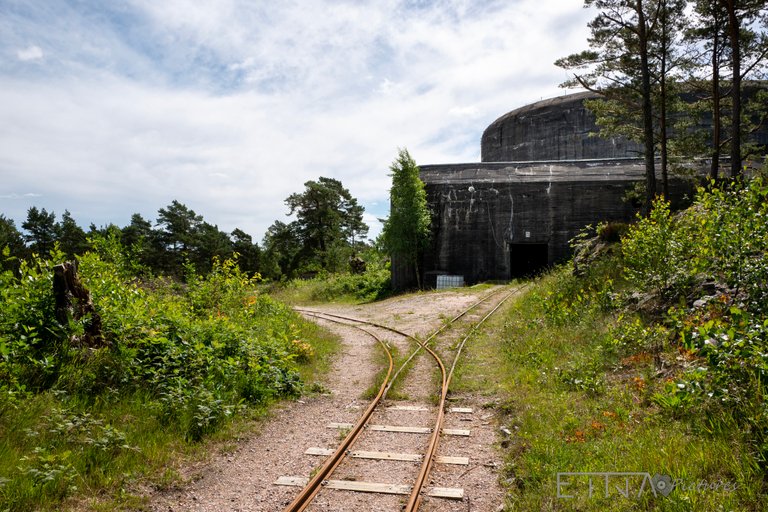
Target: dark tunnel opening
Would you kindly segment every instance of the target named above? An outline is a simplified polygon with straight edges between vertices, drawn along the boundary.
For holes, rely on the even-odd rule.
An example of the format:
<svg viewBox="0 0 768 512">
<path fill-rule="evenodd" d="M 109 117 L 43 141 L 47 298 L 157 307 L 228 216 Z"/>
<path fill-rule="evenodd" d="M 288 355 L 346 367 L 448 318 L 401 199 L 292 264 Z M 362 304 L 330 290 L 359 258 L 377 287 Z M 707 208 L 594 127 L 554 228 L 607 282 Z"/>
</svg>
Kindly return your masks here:
<svg viewBox="0 0 768 512">
<path fill-rule="evenodd" d="M 532 276 L 547 267 L 548 263 L 548 244 L 520 243 L 522 244 L 510 244 L 510 272 L 512 278 L 527 277 Z"/>
</svg>

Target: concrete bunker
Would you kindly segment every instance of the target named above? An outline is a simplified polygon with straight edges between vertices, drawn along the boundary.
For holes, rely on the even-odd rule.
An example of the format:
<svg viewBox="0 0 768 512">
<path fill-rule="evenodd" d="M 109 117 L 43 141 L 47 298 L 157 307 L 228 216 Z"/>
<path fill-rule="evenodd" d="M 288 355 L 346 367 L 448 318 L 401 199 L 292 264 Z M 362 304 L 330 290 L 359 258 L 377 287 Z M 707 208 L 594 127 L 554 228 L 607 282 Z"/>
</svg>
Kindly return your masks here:
<svg viewBox="0 0 768 512">
<path fill-rule="evenodd" d="M 532 274 L 547 266 L 567 259 L 571 254 L 570 240 L 586 226 L 611 221 L 632 221 L 640 205 L 627 200 L 628 194 L 646 175 L 639 145 L 620 137 L 599 138 L 594 116 L 584 105 L 584 100 L 599 97 L 592 93 L 578 93 L 542 101 L 516 109 L 500 117 L 486 128 L 481 139 L 481 163 L 472 163 L 419 166 L 432 218 L 432 242 L 422 255 L 419 267 L 423 283 L 433 287 L 438 275 L 461 275 L 468 284 L 491 280 L 507 280 Z M 671 178 L 670 193 L 673 208 L 681 207 L 694 193 L 691 179 Z M 416 278 L 413 268 L 392 259 L 392 282 L 396 290 L 415 286 Z M 752 142 L 768 145 L 768 125 L 751 135 Z M 765 83 L 754 83 L 746 95 L 765 88 Z M 699 128 L 710 129 L 712 121 L 704 117 Z M 694 173 L 707 167 L 709 163 L 701 161 L 701 169 L 692 167 Z"/>
</svg>

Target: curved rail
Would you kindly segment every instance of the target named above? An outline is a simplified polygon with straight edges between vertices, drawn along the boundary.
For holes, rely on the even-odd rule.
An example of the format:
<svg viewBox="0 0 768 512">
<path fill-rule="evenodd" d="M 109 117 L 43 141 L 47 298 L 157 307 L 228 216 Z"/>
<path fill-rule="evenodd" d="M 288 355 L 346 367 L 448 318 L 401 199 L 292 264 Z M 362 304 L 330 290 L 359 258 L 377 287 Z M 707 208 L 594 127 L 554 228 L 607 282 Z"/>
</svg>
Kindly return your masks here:
<svg viewBox="0 0 768 512">
<path fill-rule="evenodd" d="M 522 287 L 511 291 L 500 301 L 479 322 L 474 325 L 462 340 L 455 355 L 448 375 L 443 371 L 443 381 L 441 389 L 441 395 L 436 424 L 421 466 L 420 471 L 405 508 L 406 512 L 416 512 L 420 505 L 423 488 L 431 470 L 437 450 L 444 417 L 445 404 L 450 384 L 456 364 L 466 342 L 483 323 L 500 308 L 503 303 L 515 293 L 519 291 Z M 487 296 L 471 307 L 472 309 L 496 293 Z M 463 316 L 470 310 L 464 310 L 456 319 Z M 443 366 L 442 361 L 439 366 Z M 424 347 L 431 352 L 429 348 Z"/>
<path fill-rule="evenodd" d="M 289 506 L 284 510 L 298 512 L 306 509 L 322 486 L 324 481 L 336 468 L 344 458 L 349 449 L 362 431 L 376 407 L 384 395 L 385 387 L 391 376 L 394 364 L 389 346 L 377 336 L 369 331 L 358 326 L 351 326 L 363 331 L 372 337 L 383 346 L 388 358 L 388 371 L 377 395 L 361 417 L 336 450 L 326 461 L 315 476 L 311 479 Z"/>
<path fill-rule="evenodd" d="M 386 396 L 392 385 L 401 372 L 422 349 L 426 350 L 434 359 L 441 372 L 441 387 L 437 418 L 421 467 L 404 511 L 411 512 L 418 510 L 421 499 L 421 493 L 430 472 L 438 445 L 444 417 L 445 404 L 451 379 L 459 356 L 467 340 L 510 296 L 519 291 L 523 287 L 518 287 L 507 294 L 479 323 L 475 324 L 460 344 L 449 373 L 438 354 L 427 345 L 431 341 L 448 327 L 477 307 L 506 288 L 498 288 L 474 303 L 440 327 L 423 341 L 407 333 L 382 324 L 335 314 L 294 307 L 295 311 L 362 330 L 375 339 L 384 346 L 389 358 L 389 370 L 381 385 L 378 395 L 371 403 L 366 411 L 337 449 L 289 506 L 283 512 L 297 512 L 305 510 L 314 497 L 318 493 L 324 482 L 340 463 L 363 429 L 376 407 Z M 393 362 L 388 346 L 374 334 L 358 325 L 350 324 L 345 322 L 354 322 L 386 330 L 413 340 L 418 345 L 406 361 L 401 364 L 396 373 L 392 375 Z"/>
</svg>

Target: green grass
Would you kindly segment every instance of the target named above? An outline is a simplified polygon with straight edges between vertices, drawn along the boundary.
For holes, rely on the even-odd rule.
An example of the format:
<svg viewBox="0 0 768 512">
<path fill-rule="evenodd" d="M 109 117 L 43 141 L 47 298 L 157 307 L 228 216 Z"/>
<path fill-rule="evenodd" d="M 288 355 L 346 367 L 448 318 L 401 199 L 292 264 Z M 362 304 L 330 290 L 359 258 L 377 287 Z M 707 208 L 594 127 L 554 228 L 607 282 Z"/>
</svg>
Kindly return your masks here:
<svg viewBox="0 0 768 512">
<path fill-rule="evenodd" d="M 305 359 L 299 367 L 299 372 L 302 382 L 311 386 L 317 384 L 317 379 L 324 375 L 330 370 L 334 356 L 340 348 L 340 338 L 326 329 L 313 322 L 302 322 L 302 331 L 305 338 L 311 341 L 311 345 L 313 352 L 312 357 Z"/>
<path fill-rule="evenodd" d="M 657 373 L 652 358 L 642 353 L 630 358 L 614 347 L 615 313 L 584 307 L 565 312 L 557 311 L 553 297 L 570 279 L 567 269 L 559 269 L 537 282 L 490 321 L 483 331 L 469 340 L 451 386 L 453 392 L 480 393 L 499 405 L 503 425 L 513 433 L 501 443 L 506 463 L 500 477 L 507 491 L 506 510 L 564 510 L 599 511 L 650 510 L 668 511 L 765 510 L 766 490 L 764 478 L 742 434 L 735 428 L 728 428 L 727 416 L 719 420 L 692 415 L 677 419 L 663 412 L 650 398 L 664 386 L 671 373 Z M 557 498 L 557 474 L 564 472 L 644 472 L 682 479 L 688 484 L 725 482 L 736 487 L 734 491 L 717 490 L 675 489 L 668 497 L 654 496 L 648 489 L 638 498 L 641 478 L 630 481 L 631 497 L 625 498 L 612 487 L 609 499 L 603 496 L 603 479 L 595 479 L 593 497 L 589 497 L 588 477 L 571 477 L 571 485 L 562 490 L 575 498 Z M 674 361 L 678 354 L 670 349 L 662 356 Z M 611 480 L 613 486 L 624 482 Z"/>
<path fill-rule="evenodd" d="M 133 510 L 144 507 L 143 487 L 166 489 L 183 483 L 178 471 L 181 467 L 207 458 L 257 431 L 262 421 L 268 416 L 271 402 L 248 405 L 219 425 L 218 429 L 199 442 L 191 443 L 185 440 L 185 431 L 177 424 L 160 421 L 156 413 L 157 401 L 143 394 L 120 395 L 91 402 L 50 392 L 36 394 L 15 411 L 6 411 L 0 421 L 0 475 L 12 477 L 2 485 L 3 510 L 18 511 L 34 510 L 53 511 L 72 509 L 85 510 Z M 318 357 L 299 367 L 305 382 L 315 382 L 326 369 L 331 355 L 337 347 L 337 339 L 318 328 L 311 336 Z M 119 439 L 109 439 L 110 427 L 119 433 Z M 101 445 L 92 443 L 100 438 L 107 438 Z M 40 472 L 32 478 L 30 467 Z M 310 391 L 318 385 L 307 385 Z M 27 472 L 20 475 L 19 466 Z"/>
<path fill-rule="evenodd" d="M 338 303 L 357 304 L 370 302 L 388 297 L 391 293 L 390 286 L 390 269 L 373 266 L 363 274 L 356 275 L 347 273 L 323 274 L 311 279 L 294 279 L 287 282 L 272 283 L 266 286 L 269 294 L 283 301 L 292 304 L 312 304 L 333 302 Z"/>
<path fill-rule="evenodd" d="M 103 336 L 112 346 L 86 349 L 73 342 L 81 327 L 75 321 L 66 326 L 57 325 L 51 313 L 51 262 L 36 260 L 22 266 L 22 278 L 0 272 L 0 445 L 0 511 L 57 510 L 115 510 L 142 507 L 141 489 L 170 487 L 179 483 L 179 468 L 218 451 L 227 451 L 242 437 L 252 435 L 275 401 L 298 396 L 303 391 L 320 392 L 319 376 L 327 370 L 339 340 L 291 311 L 288 307 L 262 294 L 254 294 L 252 282 L 230 262 L 216 263 L 208 276 L 189 275 L 185 284 L 160 279 L 140 286 L 109 259 L 90 254 L 81 257 L 81 272 L 103 321 Z"/>
</svg>

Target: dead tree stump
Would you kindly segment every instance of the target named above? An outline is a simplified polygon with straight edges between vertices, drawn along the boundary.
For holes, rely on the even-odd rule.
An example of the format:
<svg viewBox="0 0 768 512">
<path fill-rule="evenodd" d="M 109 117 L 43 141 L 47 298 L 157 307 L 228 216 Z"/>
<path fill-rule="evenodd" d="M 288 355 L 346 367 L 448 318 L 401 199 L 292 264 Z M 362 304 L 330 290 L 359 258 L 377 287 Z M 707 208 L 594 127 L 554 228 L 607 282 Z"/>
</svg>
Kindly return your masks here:
<svg viewBox="0 0 768 512">
<path fill-rule="evenodd" d="M 76 347 L 99 348 L 110 345 L 102 336 L 102 324 L 100 316 L 95 309 L 90 293 L 81 282 L 77 274 L 77 260 L 69 262 L 65 262 L 54 267 L 53 284 L 53 291 L 55 302 L 55 314 L 59 324 L 68 325 L 70 320 L 78 321 L 87 318 L 83 323 L 84 331 L 82 335 L 73 335 L 69 342 Z"/>
<path fill-rule="evenodd" d="M 353 255 L 349 260 L 350 271 L 354 274 L 361 274 L 365 273 L 367 265 L 365 261 L 357 255 Z"/>
</svg>

